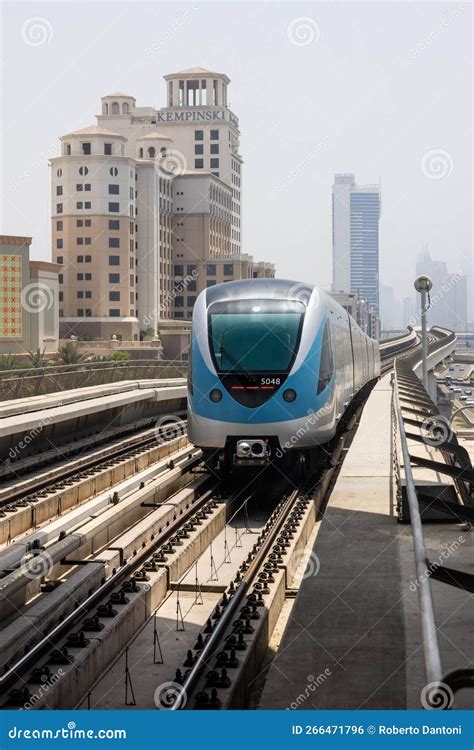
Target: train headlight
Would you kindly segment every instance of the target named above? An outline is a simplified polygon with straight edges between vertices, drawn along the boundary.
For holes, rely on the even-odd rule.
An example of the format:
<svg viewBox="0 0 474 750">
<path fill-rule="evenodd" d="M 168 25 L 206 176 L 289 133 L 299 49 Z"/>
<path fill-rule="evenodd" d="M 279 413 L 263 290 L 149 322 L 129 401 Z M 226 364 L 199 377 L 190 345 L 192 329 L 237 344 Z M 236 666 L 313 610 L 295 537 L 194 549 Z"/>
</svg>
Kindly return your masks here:
<svg viewBox="0 0 474 750">
<path fill-rule="evenodd" d="M 222 399 L 222 393 L 219 389 L 215 388 L 216 389 L 211 390 L 209 397 L 212 402 L 217 403 Z"/>
<path fill-rule="evenodd" d="M 295 390 L 290 388 L 291 389 L 286 389 L 283 393 L 283 399 L 287 402 L 292 402 L 296 399 L 297 395 L 297 394 Z"/>
</svg>

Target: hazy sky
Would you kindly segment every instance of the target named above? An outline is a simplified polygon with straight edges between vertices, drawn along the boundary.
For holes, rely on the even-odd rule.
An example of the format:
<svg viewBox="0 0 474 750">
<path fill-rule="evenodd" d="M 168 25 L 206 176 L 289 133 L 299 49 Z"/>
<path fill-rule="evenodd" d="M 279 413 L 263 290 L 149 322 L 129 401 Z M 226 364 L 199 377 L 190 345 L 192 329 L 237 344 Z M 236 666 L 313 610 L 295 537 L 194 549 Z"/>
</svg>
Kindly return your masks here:
<svg viewBox="0 0 474 750">
<path fill-rule="evenodd" d="M 58 136 L 95 122 L 101 96 L 119 89 L 136 96 L 138 106 L 165 106 L 164 74 L 199 65 L 229 74 L 231 108 L 241 120 L 241 152 L 245 161 L 243 181 L 243 249 L 258 259 L 275 261 L 278 275 L 329 285 L 331 278 L 331 188 L 334 172 L 355 172 L 357 183 L 382 183 L 381 282 L 393 285 L 400 296 L 411 293 L 415 262 L 422 242 L 427 242 L 433 258 L 447 260 L 451 271 L 466 270 L 472 258 L 472 9 L 469 3 L 420 2 L 240 3 L 110 2 L 2 3 L 2 197 L 0 233 L 33 235 L 33 258 L 50 260 L 50 190 L 48 158 L 59 154 Z"/>
</svg>

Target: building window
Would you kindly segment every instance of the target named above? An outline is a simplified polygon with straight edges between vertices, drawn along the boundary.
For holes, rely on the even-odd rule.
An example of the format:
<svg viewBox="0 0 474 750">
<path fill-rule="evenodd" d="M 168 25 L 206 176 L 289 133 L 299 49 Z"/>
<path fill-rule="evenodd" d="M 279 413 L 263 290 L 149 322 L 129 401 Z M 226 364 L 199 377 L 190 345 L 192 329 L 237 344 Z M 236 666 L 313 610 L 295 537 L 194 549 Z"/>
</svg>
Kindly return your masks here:
<svg viewBox="0 0 474 750">
<path fill-rule="evenodd" d="M 109 256 L 109 265 L 113 266 L 117 266 L 120 265 L 120 256 L 119 256 L 113 255 L 115 256 Z"/>
<path fill-rule="evenodd" d="M 85 219 L 84 222 L 84 226 L 87 227 L 91 227 L 91 219 Z"/>
<path fill-rule="evenodd" d="M 184 272 L 184 268 L 183 265 L 175 265 L 174 270 L 175 275 L 178 276 L 183 276 Z"/>
<path fill-rule="evenodd" d="M 110 237 L 109 240 L 109 248 L 119 248 L 120 246 L 120 239 L 117 237 Z"/>
<path fill-rule="evenodd" d="M 109 184 L 108 189 L 109 194 L 119 195 L 119 185 L 117 184 Z"/>
<path fill-rule="evenodd" d="M 83 209 L 83 202 L 77 202 L 76 204 L 76 208 L 79 209 Z"/>
<path fill-rule="evenodd" d="M 63 187 L 60 185 L 59 184 L 56 188 L 56 195 L 59 196 L 63 195 Z"/>
<path fill-rule="evenodd" d="M 215 276 L 216 274 L 216 265 L 214 264 L 207 264 L 206 268 L 206 272 L 207 276 Z"/>
<path fill-rule="evenodd" d="M 76 227 L 82 227 L 83 225 L 83 221 L 82 219 L 78 219 L 77 221 L 76 219 Z"/>
<path fill-rule="evenodd" d="M 82 281 L 84 277 L 84 274 L 82 273 L 77 273 L 77 276 L 76 277 L 78 281 Z"/>
<path fill-rule="evenodd" d="M 76 185 L 76 191 L 81 192 L 79 191 L 83 191 L 83 184 L 81 183 L 77 184 Z"/>
<path fill-rule="evenodd" d="M 120 310 L 118 309 L 109 309 L 109 316 L 112 317 L 120 317 Z"/>
<path fill-rule="evenodd" d="M 59 179 L 62 175 L 62 170 L 60 167 L 57 171 L 57 177 L 59 177 Z"/>
<path fill-rule="evenodd" d="M 193 264 L 194 265 L 187 265 L 187 274 L 190 275 L 195 274 L 197 270 L 197 266 Z"/>
<path fill-rule="evenodd" d="M 90 192 L 91 190 L 91 185 L 90 183 L 86 183 L 85 185 L 84 183 L 84 189 L 86 192 Z"/>
<path fill-rule="evenodd" d="M 91 209 L 91 203 L 90 201 L 86 201 L 84 204 L 84 208 L 87 209 Z"/>
<path fill-rule="evenodd" d="M 110 291 L 109 294 L 109 301 L 120 301 L 120 292 L 118 291 Z"/>
<path fill-rule="evenodd" d="M 64 260 L 63 262 L 63 256 L 57 256 L 56 261 L 57 264 L 63 264 Z"/>
<path fill-rule="evenodd" d="M 202 155 L 204 152 L 204 148 L 203 144 L 195 144 L 194 151 L 195 154 L 198 155 Z"/>
<path fill-rule="evenodd" d="M 184 305 L 184 297 L 182 296 L 176 296 L 175 299 L 175 306 L 178 307 L 183 307 Z"/>
<path fill-rule="evenodd" d="M 64 294 L 61 290 L 58 294 L 58 301 L 62 302 L 63 300 L 63 296 Z"/>
<path fill-rule="evenodd" d="M 91 144 L 90 142 L 88 143 L 82 143 L 82 153 L 85 155 L 90 155 L 91 153 Z"/>
<path fill-rule="evenodd" d="M 187 306 L 190 307 L 194 306 L 194 305 L 196 301 L 196 296 L 188 296 L 187 299 Z"/>
<path fill-rule="evenodd" d="M 66 155 L 71 155 L 71 144 L 66 144 Z"/>
<path fill-rule="evenodd" d="M 77 309 L 77 317 L 84 317 L 84 310 L 82 309 Z"/>
<path fill-rule="evenodd" d="M 188 291 L 196 291 L 197 288 L 196 281 L 192 281 L 188 283 L 187 288 Z"/>
<path fill-rule="evenodd" d="M 214 130 L 210 130 L 210 140 L 219 140 L 219 130 L 215 130 L 214 128 Z"/>
<path fill-rule="evenodd" d="M 206 286 L 209 287 L 216 285 L 216 281 L 214 280 L 209 280 L 206 282 Z"/>
<path fill-rule="evenodd" d="M 83 299 L 84 297 L 84 292 L 82 291 L 77 291 L 77 298 L 79 299 Z"/>
<path fill-rule="evenodd" d="M 227 276 L 232 276 L 233 274 L 233 264 L 224 264 L 224 275 Z"/>
<path fill-rule="evenodd" d="M 91 299 L 92 297 L 92 292 L 90 291 L 85 291 L 84 296 L 86 297 L 84 298 Z"/>
<path fill-rule="evenodd" d="M 109 283 L 114 283 L 112 284 L 119 283 L 120 283 L 120 274 L 116 273 L 109 273 Z"/>
<path fill-rule="evenodd" d="M 210 145 L 210 153 L 213 154 L 218 154 L 219 152 L 219 145 L 218 143 L 214 143 Z"/>
<path fill-rule="evenodd" d="M 200 159 L 195 159 L 195 164 L 194 162 L 195 169 L 201 169 L 204 167 L 204 163 L 203 159 L 202 159 L 198 158 Z"/>
<path fill-rule="evenodd" d="M 117 167 L 111 167 L 109 171 L 110 175 L 112 176 L 116 176 L 118 175 L 118 171 Z"/>
<path fill-rule="evenodd" d="M 85 309 L 85 316 L 88 317 L 92 317 L 92 310 L 90 309 Z"/>
<path fill-rule="evenodd" d="M 92 280 L 92 274 L 90 273 L 85 273 L 84 276 L 85 280 L 88 281 Z M 86 257 L 88 257 L 87 255 Z"/>
<path fill-rule="evenodd" d="M 76 257 L 76 262 L 78 263 L 82 263 L 84 259 L 82 255 L 80 255 Z"/>
<path fill-rule="evenodd" d="M 120 208 L 119 207 L 119 203 L 113 202 L 109 202 L 108 207 L 109 212 L 119 212 Z"/>
<path fill-rule="evenodd" d="M 62 284 L 63 282 L 63 274 L 58 274 L 58 283 Z"/>
<path fill-rule="evenodd" d="M 109 218 L 108 227 L 109 225 L 109 230 L 119 230 L 120 228 L 120 220 L 110 220 Z"/>
<path fill-rule="evenodd" d="M 91 245 L 91 239 L 90 237 L 86 237 L 85 239 L 84 237 L 84 244 L 87 245 Z"/>
<path fill-rule="evenodd" d="M 85 255 L 84 258 L 84 262 L 86 263 L 90 263 L 91 261 L 91 256 L 89 255 Z"/>
<path fill-rule="evenodd" d="M 79 245 L 83 245 L 84 243 L 84 239 L 81 237 L 77 237 L 76 240 L 76 244 Z"/>
<path fill-rule="evenodd" d="M 63 247 L 63 240 L 62 238 L 58 238 L 56 242 L 56 245 L 57 249 L 62 249 Z"/>
<path fill-rule="evenodd" d="M 88 169 L 86 166 L 81 166 L 78 171 L 81 176 L 85 176 L 87 175 L 89 170 Z"/>
<path fill-rule="evenodd" d="M 56 213 L 60 214 L 63 213 L 63 205 L 62 203 L 58 203 L 56 207 Z"/>
<path fill-rule="evenodd" d="M 195 130 L 194 133 L 195 137 L 195 141 L 203 141 L 204 139 L 204 131 L 202 130 Z"/>
<path fill-rule="evenodd" d="M 62 220 L 58 220 L 56 223 L 56 227 L 57 231 L 62 231 L 63 229 L 63 222 Z"/>
<path fill-rule="evenodd" d="M 112 155 L 112 144 L 110 143 L 105 143 L 104 146 L 104 155 Z"/>
<path fill-rule="evenodd" d="M 212 158 L 211 157 L 210 162 L 211 169 L 218 169 L 219 167 L 219 159 L 217 158 Z"/>
</svg>

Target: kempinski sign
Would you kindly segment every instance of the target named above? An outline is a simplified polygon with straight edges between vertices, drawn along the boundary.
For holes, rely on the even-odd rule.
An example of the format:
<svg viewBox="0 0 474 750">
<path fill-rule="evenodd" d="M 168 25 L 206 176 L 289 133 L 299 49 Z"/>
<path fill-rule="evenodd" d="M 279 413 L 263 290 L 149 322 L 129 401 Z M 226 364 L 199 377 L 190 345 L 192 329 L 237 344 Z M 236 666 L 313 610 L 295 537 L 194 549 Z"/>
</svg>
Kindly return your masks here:
<svg viewBox="0 0 474 750">
<path fill-rule="evenodd" d="M 239 125 L 238 119 L 231 111 L 226 109 L 220 110 L 199 110 L 193 109 L 181 111 L 176 110 L 160 111 L 156 112 L 156 119 L 157 123 L 202 122 L 218 122 L 227 121 L 236 128 L 238 129 Z"/>
</svg>

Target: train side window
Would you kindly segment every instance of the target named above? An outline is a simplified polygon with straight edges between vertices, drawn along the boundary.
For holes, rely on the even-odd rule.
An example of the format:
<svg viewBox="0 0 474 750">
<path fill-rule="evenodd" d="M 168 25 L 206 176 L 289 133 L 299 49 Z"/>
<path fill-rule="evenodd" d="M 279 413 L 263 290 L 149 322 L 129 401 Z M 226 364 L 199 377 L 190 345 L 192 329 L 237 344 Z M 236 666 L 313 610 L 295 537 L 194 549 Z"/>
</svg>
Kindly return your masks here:
<svg viewBox="0 0 474 750">
<path fill-rule="evenodd" d="M 329 320 L 325 325 L 321 350 L 321 353 L 317 394 L 321 393 L 331 380 L 334 370 L 334 365 L 331 341 Z"/>
</svg>

